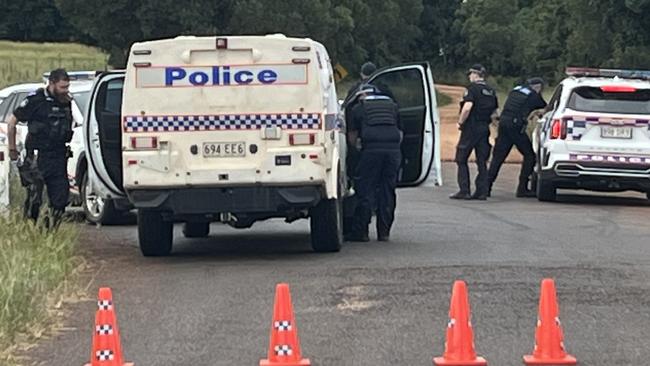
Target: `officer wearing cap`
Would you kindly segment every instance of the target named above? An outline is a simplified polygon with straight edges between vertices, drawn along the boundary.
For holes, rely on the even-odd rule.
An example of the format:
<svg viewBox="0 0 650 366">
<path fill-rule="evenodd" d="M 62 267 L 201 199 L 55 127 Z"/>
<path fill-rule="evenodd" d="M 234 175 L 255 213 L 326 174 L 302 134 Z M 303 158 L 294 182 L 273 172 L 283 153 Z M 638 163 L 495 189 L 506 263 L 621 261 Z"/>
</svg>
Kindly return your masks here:
<svg viewBox="0 0 650 366">
<path fill-rule="evenodd" d="M 355 189 L 358 202 L 355 212 L 355 220 L 351 232 L 346 235 L 346 240 L 365 242 L 369 241 L 368 230 L 372 214 L 372 203 L 376 202 L 377 224 L 376 222 L 378 241 L 388 241 L 394 218 L 394 213 L 396 205 L 396 196 L 395 192 L 401 160 L 400 146 L 402 138 L 402 128 L 399 117 L 399 111 L 397 103 L 389 96 L 389 92 L 370 84 L 365 84 L 360 91 L 355 94 L 355 104 L 352 110 L 351 123 L 348 127 L 348 145 L 352 147 L 356 146 L 358 137 L 361 143 L 361 149 L 360 160 L 357 168 Z"/>
<path fill-rule="evenodd" d="M 14 161 L 18 159 L 18 153 L 16 149 L 16 125 L 18 121 L 26 121 L 28 126 L 28 133 L 25 143 L 26 155 L 21 167 L 21 179 L 24 185 L 28 187 L 28 195 L 25 207 L 25 215 L 35 221 L 38 219 L 41 202 L 42 187 L 46 185 L 50 206 L 50 214 L 51 220 L 47 221 L 48 225 L 53 228 L 59 224 L 68 202 L 69 190 L 69 183 L 67 177 L 67 163 L 68 151 L 66 145 L 72 138 L 72 126 L 71 97 L 69 93 L 70 78 L 64 69 L 56 69 L 50 73 L 47 87 L 39 89 L 29 95 L 19 106 L 8 119 L 8 134 L 10 157 Z"/>
<path fill-rule="evenodd" d="M 547 104 L 541 95 L 544 85 L 544 79 L 535 77 L 528 80 L 525 84 L 515 87 L 509 94 L 500 117 L 498 135 L 494 150 L 494 155 L 488 171 L 490 190 L 504 161 L 514 145 L 524 157 L 519 177 L 519 182 L 516 192 L 516 197 L 535 197 L 535 193 L 528 188 L 529 178 L 533 172 L 536 161 L 536 157 L 529 137 L 527 133 L 527 124 L 529 115 L 534 111 L 545 108 Z"/>
<path fill-rule="evenodd" d="M 468 71 L 468 77 L 471 83 L 466 90 L 461 103 L 461 109 L 458 126 L 461 133 L 457 148 L 455 160 L 458 167 L 457 179 L 460 190 L 449 198 L 454 199 L 474 199 L 485 200 L 488 193 L 487 161 L 489 157 L 491 148 L 489 141 L 489 125 L 498 107 L 498 102 L 495 90 L 488 85 L 484 80 L 486 72 L 485 68 L 479 64 L 475 64 Z M 468 162 L 471 151 L 475 152 L 478 174 L 475 181 L 476 187 L 474 194 L 470 194 L 470 180 Z"/>
<path fill-rule="evenodd" d="M 360 69 L 360 80 L 358 81 L 350 88 L 344 101 L 344 106 L 349 105 L 353 100 L 356 94 L 359 90 L 362 85 L 366 83 L 369 78 L 377 69 L 374 63 L 370 62 L 365 62 Z"/>
</svg>

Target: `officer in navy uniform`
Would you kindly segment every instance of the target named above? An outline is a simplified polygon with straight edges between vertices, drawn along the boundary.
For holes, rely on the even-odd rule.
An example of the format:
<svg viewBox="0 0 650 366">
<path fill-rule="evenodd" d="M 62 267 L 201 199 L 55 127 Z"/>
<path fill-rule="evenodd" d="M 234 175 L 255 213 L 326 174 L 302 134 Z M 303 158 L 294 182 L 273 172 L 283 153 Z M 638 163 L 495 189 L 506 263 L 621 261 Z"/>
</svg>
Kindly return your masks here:
<svg viewBox="0 0 650 366">
<path fill-rule="evenodd" d="M 374 63 L 370 62 L 366 62 L 361 66 L 360 73 L 360 80 L 355 83 L 348 91 L 347 95 L 344 101 L 344 107 L 348 106 L 352 107 L 351 102 L 356 98 L 354 98 L 362 85 L 366 83 L 369 78 L 377 69 Z"/>
<path fill-rule="evenodd" d="M 25 143 L 25 157 L 21 166 L 21 179 L 28 190 L 27 200 L 25 204 L 25 215 L 35 221 L 38 219 L 41 203 L 42 187 L 46 186 L 50 205 L 50 216 L 46 222 L 47 227 L 54 228 L 58 226 L 68 203 L 69 193 L 69 184 L 67 176 L 67 160 L 69 153 L 66 144 L 71 140 L 73 132 L 72 127 L 71 97 L 69 93 L 69 77 L 65 69 L 56 69 L 50 73 L 47 87 L 39 89 L 29 95 L 18 107 L 8 121 L 8 133 L 10 157 L 14 161 L 18 159 L 18 153 L 16 149 L 16 125 L 18 121 L 26 121 L 28 126 L 28 133 Z"/>
<path fill-rule="evenodd" d="M 376 202 L 377 224 L 377 235 L 379 241 L 388 241 L 394 218 L 396 203 L 396 188 L 401 161 L 401 155 L 400 146 L 402 138 L 402 127 L 400 122 L 398 106 L 388 91 L 382 91 L 376 86 L 366 83 L 356 95 L 358 101 L 352 109 L 351 123 L 348 127 L 348 145 L 352 147 L 357 146 L 357 139 L 360 138 L 361 144 L 360 160 L 357 169 L 355 190 L 358 202 L 355 212 L 355 221 L 353 229 L 346 237 L 347 240 L 365 242 L 369 241 L 368 230 L 372 214 L 372 204 Z"/>
<path fill-rule="evenodd" d="M 509 94 L 500 117 L 498 135 L 494 150 L 494 154 L 488 172 L 490 191 L 504 161 L 514 145 L 524 157 L 520 173 L 518 186 L 516 192 L 516 197 L 535 197 L 536 193 L 528 188 L 529 178 L 533 172 L 536 161 L 536 157 L 529 137 L 527 133 L 527 121 L 531 112 L 545 108 L 547 104 L 541 95 L 544 85 L 544 79 L 535 77 L 528 80 L 526 84 L 515 87 Z"/>
<path fill-rule="evenodd" d="M 487 172 L 487 162 L 489 158 L 491 147 L 489 141 L 489 125 L 498 107 L 498 102 L 495 90 L 485 83 L 486 68 L 479 64 L 475 64 L 468 71 L 468 77 L 471 83 L 467 88 L 461 103 L 461 111 L 458 126 L 461 133 L 457 148 L 455 160 L 458 167 L 457 177 L 460 190 L 449 198 L 454 199 L 472 199 L 485 200 L 488 194 L 489 184 Z M 472 151 L 475 152 L 478 174 L 475 181 L 476 187 L 474 194 L 470 194 L 470 179 L 468 161 Z"/>
</svg>

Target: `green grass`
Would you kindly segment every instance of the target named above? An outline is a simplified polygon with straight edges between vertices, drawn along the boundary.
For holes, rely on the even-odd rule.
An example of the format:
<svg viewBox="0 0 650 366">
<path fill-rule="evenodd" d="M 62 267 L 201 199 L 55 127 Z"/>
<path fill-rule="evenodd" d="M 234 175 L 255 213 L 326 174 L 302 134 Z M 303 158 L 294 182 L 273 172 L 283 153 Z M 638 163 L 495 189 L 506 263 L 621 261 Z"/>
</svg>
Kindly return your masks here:
<svg viewBox="0 0 650 366">
<path fill-rule="evenodd" d="M 74 255 L 79 229 L 73 224 L 64 223 L 57 231 L 48 231 L 41 226 L 25 220 L 17 207 L 13 207 L 9 213 L 0 214 L 0 365 L 19 364 L 12 355 L 16 349 L 16 344 L 31 341 L 50 324 L 53 305 L 61 297 L 55 293 L 70 276 L 77 265 Z M 20 206 L 21 190 L 14 177 L 12 181 L 12 205 Z"/>
<path fill-rule="evenodd" d="M 66 43 L 36 43 L 4 41 L 0 41 L 0 88 L 17 83 L 34 82 L 40 81 L 43 73 L 59 67 L 63 67 L 70 71 L 77 70 L 104 70 L 107 65 L 108 56 L 100 50 L 95 48 L 78 44 Z"/>
</svg>

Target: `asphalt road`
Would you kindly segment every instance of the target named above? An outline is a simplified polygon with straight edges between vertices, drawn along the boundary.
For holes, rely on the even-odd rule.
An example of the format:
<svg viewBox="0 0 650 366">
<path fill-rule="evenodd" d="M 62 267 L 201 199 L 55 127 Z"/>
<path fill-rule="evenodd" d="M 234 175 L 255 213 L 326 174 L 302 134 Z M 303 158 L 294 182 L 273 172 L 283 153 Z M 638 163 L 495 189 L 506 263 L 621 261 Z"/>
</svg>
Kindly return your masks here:
<svg viewBox="0 0 650 366">
<path fill-rule="evenodd" d="M 209 239 L 191 240 L 178 236 L 173 256 L 157 260 L 140 256 L 134 226 L 84 227 L 82 248 L 94 265 L 94 271 L 81 278 L 92 282 L 88 301 L 66 305 L 70 314 L 63 330 L 30 352 L 33 365 L 79 366 L 88 361 L 96 306 L 93 297 L 98 286 L 112 286 L 126 358 L 140 366 L 256 365 L 267 352 L 275 283 L 290 283 L 303 354 L 315 365 L 347 366 L 431 365 L 431 358 L 443 352 L 451 285 L 456 278 L 468 281 L 477 351 L 493 365 L 522 365 L 521 356 L 532 351 L 540 282 L 546 276 L 556 280 L 567 349 L 584 365 L 650 365 L 650 247 L 648 221 L 650 205 L 644 196 L 634 194 L 598 197 L 569 192 L 556 204 L 544 204 L 532 199 L 514 199 L 516 166 L 506 166 L 489 202 L 455 202 L 446 197 L 454 191 L 454 166 L 445 164 L 445 187 L 426 186 L 400 191 L 396 226 L 391 243 L 349 243 L 337 254 L 315 254 L 310 251 L 307 220 L 288 225 L 279 220 L 262 223 L 245 232 L 214 224 Z"/>
</svg>

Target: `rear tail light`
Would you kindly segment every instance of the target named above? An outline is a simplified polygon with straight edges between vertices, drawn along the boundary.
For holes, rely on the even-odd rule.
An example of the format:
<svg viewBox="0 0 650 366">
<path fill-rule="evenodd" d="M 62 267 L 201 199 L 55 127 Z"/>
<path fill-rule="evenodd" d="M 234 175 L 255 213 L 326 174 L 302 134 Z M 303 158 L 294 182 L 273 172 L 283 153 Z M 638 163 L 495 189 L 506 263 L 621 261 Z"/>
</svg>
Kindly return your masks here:
<svg viewBox="0 0 650 366">
<path fill-rule="evenodd" d="M 159 146 L 157 137 L 131 137 L 131 148 L 135 150 L 147 150 L 158 149 Z"/>
<path fill-rule="evenodd" d="M 566 120 L 556 119 L 552 121 L 551 132 L 551 139 L 562 139 L 562 140 L 566 139 L 567 135 L 567 124 Z"/>
<path fill-rule="evenodd" d="M 308 134 L 304 133 L 302 134 L 290 134 L 289 137 L 289 141 L 290 145 L 313 145 L 315 142 L 315 134 Z"/>
</svg>

